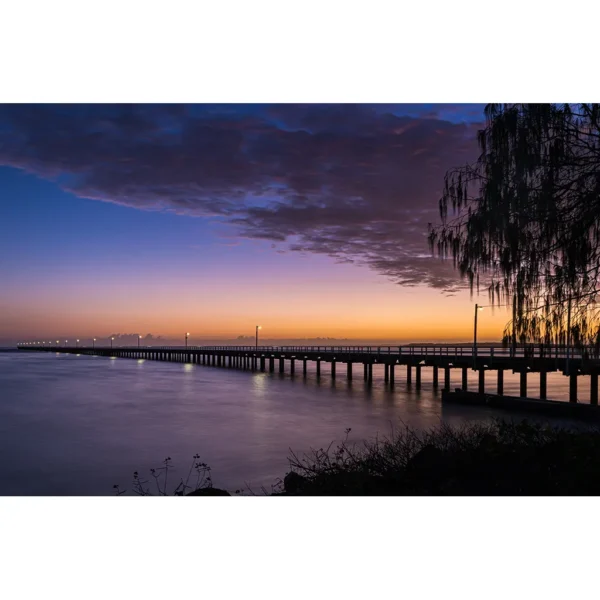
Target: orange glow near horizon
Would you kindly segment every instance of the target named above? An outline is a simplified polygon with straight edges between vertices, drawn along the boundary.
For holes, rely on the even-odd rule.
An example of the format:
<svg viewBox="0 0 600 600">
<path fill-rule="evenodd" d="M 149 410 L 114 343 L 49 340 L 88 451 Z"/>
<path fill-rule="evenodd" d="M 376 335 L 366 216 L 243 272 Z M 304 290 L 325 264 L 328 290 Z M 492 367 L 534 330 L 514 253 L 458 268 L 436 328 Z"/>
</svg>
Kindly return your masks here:
<svg viewBox="0 0 600 600">
<path fill-rule="evenodd" d="M 210 338 L 235 338 L 241 335 L 254 336 L 257 322 L 261 323 L 261 339 L 284 339 L 326 337 L 362 340 L 445 341 L 468 341 L 473 339 L 474 302 L 485 305 L 487 298 L 483 296 L 470 298 L 467 291 L 448 297 L 431 288 L 405 288 L 386 281 L 365 270 L 354 270 L 362 275 L 360 285 L 340 285 L 340 281 L 311 283 L 290 280 L 284 285 L 266 283 L 248 287 L 240 294 L 225 286 L 215 286 L 207 296 L 200 286 L 189 287 L 185 295 L 179 296 L 172 287 L 148 290 L 144 287 L 101 290 L 52 290 L 41 303 L 38 296 L 25 296 L 0 315 L 0 328 L 4 337 L 49 339 L 56 337 L 103 338 L 115 333 L 145 334 L 183 340 L 186 332 L 190 332 L 189 343 Z M 478 340 L 483 341 L 499 341 L 510 316 L 505 308 L 485 308 L 478 316 Z"/>
</svg>

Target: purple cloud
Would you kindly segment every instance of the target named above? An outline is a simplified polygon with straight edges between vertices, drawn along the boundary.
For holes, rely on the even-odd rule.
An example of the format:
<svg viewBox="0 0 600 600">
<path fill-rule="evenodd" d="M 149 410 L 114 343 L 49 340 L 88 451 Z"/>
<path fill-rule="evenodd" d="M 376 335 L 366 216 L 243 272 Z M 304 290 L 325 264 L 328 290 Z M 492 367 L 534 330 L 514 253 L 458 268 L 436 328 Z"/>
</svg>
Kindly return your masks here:
<svg viewBox="0 0 600 600">
<path fill-rule="evenodd" d="M 83 105 L 79 106 L 0 106 L 0 164 L 19 168 L 52 180 L 78 196 L 149 210 L 169 210 L 184 214 L 216 218 L 235 227 L 240 236 L 282 243 L 291 251 L 326 254 L 341 262 L 365 265 L 399 283 L 407 285 L 425 284 L 444 289 L 455 288 L 459 280 L 451 265 L 430 257 L 426 239 L 428 222 L 438 222 L 438 203 L 446 170 L 476 157 L 475 135 L 478 125 L 441 119 L 440 114 L 452 115 L 452 107 L 427 111 L 432 117 L 404 117 L 388 108 L 356 105 L 284 105 L 260 107 L 220 107 Z"/>
</svg>

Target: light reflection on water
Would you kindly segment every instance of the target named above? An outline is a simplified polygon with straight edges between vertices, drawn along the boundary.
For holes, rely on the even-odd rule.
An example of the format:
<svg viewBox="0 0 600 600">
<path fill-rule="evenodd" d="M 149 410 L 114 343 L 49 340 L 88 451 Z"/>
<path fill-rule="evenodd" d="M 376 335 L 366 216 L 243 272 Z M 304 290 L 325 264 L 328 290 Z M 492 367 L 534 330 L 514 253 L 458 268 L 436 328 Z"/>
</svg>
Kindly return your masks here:
<svg viewBox="0 0 600 600">
<path fill-rule="evenodd" d="M 131 489 L 131 474 L 135 470 L 146 473 L 169 455 L 182 477 L 196 451 L 213 469 L 214 485 L 232 490 L 249 485 L 255 489 L 269 486 L 286 473 L 288 449 L 301 453 L 343 438 L 345 428 L 352 428 L 351 442 L 386 434 L 404 422 L 419 429 L 433 426 L 443 420 L 452 424 L 507 414 L 476 407 L 442 406 L 438 392 L 432 390 L 431 369 L 423 369 L 422 389 L 417 391 L 406 387 L 406 368 L 396 368 L 396 387 L 392 390 L 384 383 L 383 365 L 374 366 L 372 387 L 364 385 L 362 369 L 355 368 L 352 382 L 339 367 L 336 380 L 331 380 L 329 365 L 322 365 L 321 378 L 317 380 L 312 364 L 305 379 L 297 369 L 295 374 L 263 373 L 179 363 L 52 354 L 0 353 L 0 451 L 6 458 L 0 483 L 0 494 L 43 494 L 48 495 L 111 494 L 113 483 Z M 559 374 L 548 374 L 549 398 L 567 399 L 569 382 Z M 504 393 L 518 395 L 519 375 L 505 372 Z M 579 377 L 579 399 L 589 401 L 589 378 Z M 538 395 L 539 376 L 532 374 L 528 377 L 530 396 Z M 461 384 L 461 370 L 452 371 L 451 387 Z M 485 375 L 489 391 L 495 391 L 495 373 Z M 469 370 L 469 387 L 476 390 L 478 375 Z"/>
</svg>

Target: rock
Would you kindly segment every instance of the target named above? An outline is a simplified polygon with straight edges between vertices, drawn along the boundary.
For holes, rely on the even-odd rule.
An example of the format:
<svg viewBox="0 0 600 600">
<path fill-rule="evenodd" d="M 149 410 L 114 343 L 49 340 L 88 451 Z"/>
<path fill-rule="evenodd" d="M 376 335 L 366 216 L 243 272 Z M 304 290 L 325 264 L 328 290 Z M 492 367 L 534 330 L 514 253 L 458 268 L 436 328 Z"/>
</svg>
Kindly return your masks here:
<svg viewBox="0 0 600 600">
<path fill-rule="evenodd" d="M 284 488 L 286 492 L 292 494 L 296 493 L 301 490 L 306 482 L 306 478 L 302 476 L 295 472 L 289 472 L 284 478 Z"/>
<path fill-rule="evenodd" d="M 187 494 L 187 496 L 230 496 L 231 494 L 225 490 L 217 488 L 211 487 L 206 487 L 204 488 L 200 488 Z"/>
</svg>

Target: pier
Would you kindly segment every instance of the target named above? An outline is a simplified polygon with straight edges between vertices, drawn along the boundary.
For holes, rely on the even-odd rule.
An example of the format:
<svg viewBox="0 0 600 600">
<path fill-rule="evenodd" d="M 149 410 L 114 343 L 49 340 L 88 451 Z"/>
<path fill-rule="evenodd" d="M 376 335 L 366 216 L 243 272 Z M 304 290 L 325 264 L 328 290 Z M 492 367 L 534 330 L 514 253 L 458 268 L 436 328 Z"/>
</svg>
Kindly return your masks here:
<svg viewBox="0 0 600 600">
<path fill-rule="evenodd" d="M 330 378 L 344 376 L 350 380 L 359 373 L 367 384 L 373 383 L 373 365 L 384 365 L 384 381 L 393 388 L 398 368 L 406 369 L 407 384 L 420 390 L 423 370 L 430 370 L 434 389 L 450 390 L 451 370 L 459 369 L 462 373 L 462 390 L 467 391 L 467 374 L 469 369 L 479 372 L 477 392 L 503 394 L 504 371 L 511 371 L 520 375 L 520 397 L 527 397 L 528 385 L 528 373 L 540 373 L 540 399 L 546 399 L 547 373 L 559 371 L 569 378 L 569 402 L 578 402 L 577 383 L 579 375 L 591 375 L 589 404 L 598 405 L 598 375 L 600 371 L 600 362 L 591 349 L 576 347 L 556 346 L 534 347 L 529 345 L 513 347 L 497 345 L 460 346 L 454 345 L 354 346 L 193 346 L 185 347 L 163 346 L 92 347 L 27 344 L 20 344 L 17 349 L 25 351 L 61 353 L 188 363 L 223 368 L 296 374 L 297 370 L 306 376 L 308 363 L 314 363 L 317 377 L 321 377 L 321 364 L 330 364 Z M 496 372 L 495 390 L 486 389 L 486 371 Z"/>
</svg>

